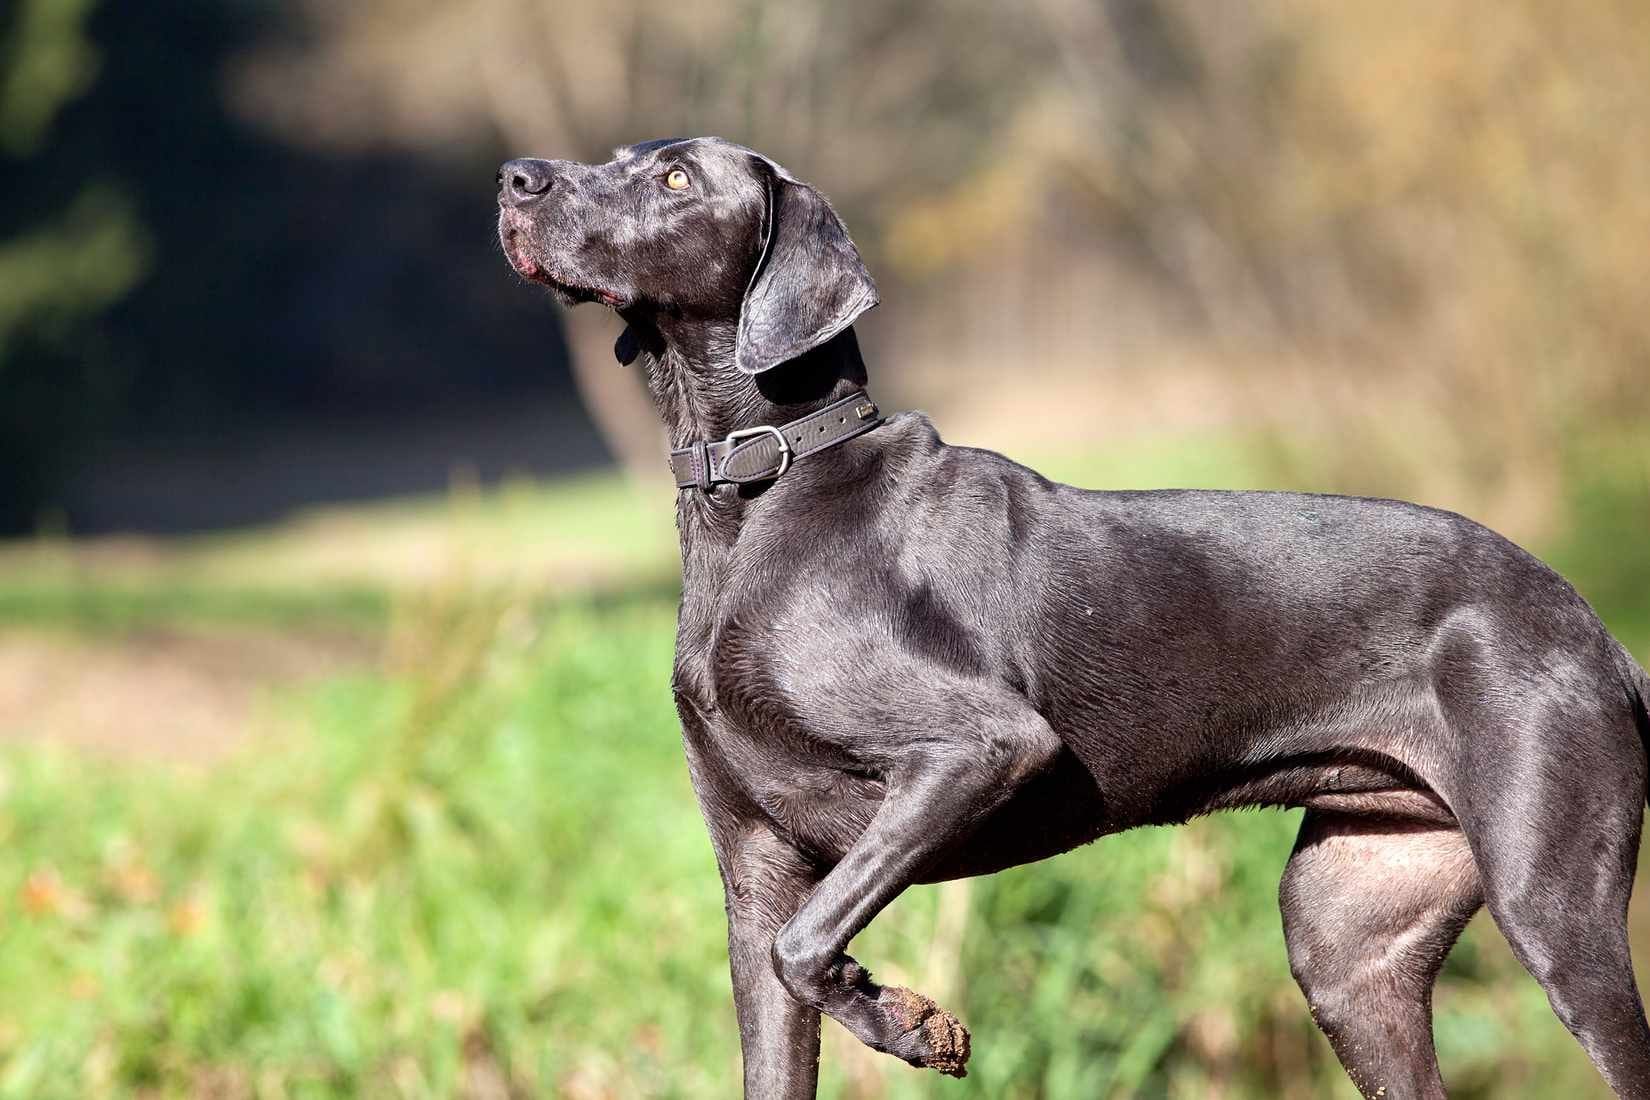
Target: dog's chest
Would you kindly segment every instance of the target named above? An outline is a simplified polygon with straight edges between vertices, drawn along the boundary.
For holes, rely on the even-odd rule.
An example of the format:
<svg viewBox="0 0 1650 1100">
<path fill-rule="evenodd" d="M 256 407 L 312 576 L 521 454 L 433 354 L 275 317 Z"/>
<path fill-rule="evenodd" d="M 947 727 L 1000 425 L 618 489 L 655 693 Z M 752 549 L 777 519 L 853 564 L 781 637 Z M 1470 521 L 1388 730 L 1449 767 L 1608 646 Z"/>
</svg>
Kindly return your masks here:
<svg viewBox="0 0 1650 1100">
<path fill-rule="evenodd" d="M 846 761 L 825 756 L 817 744 L 762 716 L 724 707 L 718 702 L 707 663 L 684 660 L 679 652 L 673 679 L 673 688 L 690 761 L 696 761 L 692 776 L 703 803 L 759 817 L 809 854 L 833 862 L 841 857 L 870 821 L 885 792 L 881 780 Z"/>
</svg>

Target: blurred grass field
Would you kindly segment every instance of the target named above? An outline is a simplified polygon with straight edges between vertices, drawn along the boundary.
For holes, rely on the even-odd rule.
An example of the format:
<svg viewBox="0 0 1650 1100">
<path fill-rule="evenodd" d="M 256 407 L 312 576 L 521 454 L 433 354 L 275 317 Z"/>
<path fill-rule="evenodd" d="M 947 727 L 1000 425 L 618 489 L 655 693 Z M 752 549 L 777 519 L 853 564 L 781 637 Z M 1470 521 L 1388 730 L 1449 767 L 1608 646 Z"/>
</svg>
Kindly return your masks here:
<svg viewBox="0 0 1650 1100">
<path fill-rule="evenodd" d="M 685 773 L 668 685 L 676 592 L 669 492 L 638 494 L 617 478 L 595 477 L 312 515 L 243 535 L 163 541 L 38 539 L 0 549 L 0 652 L 33 652 L 71 685 L 85 668 L 104 668 L 101 738 L 76 742 L 92 698 L 65 709 L 34 706 L 30 683 L 0 680 L 0 988 L 0 1097 L 708 1097 L 734 1094 L 738 1068 L 717 874 Z M 974 1029 L 976 1054 L 966 1081 L 946 1081 L 871 1053 L 826 1023 L 825 1097 L 1353 1097 L 1288 976 L 1274 895 L 1297 814 L 1227 814 L 1176 830 L 1143 830 L 993 878 L 910 891 L 859 940 L 855 953 L 882 977 L 932 994 Z M 1458 1097 L 1607 1096 L 1583 1056 L 1482 915 L 1450 960 L 1436 1000 L 1445 1073 Z M 1569 575 L 1637 654 L 1650 652 L 1650 561 L 1640 464 L 1615 462 L 1572 477 L 1565 517 L 1541 551 Z M 1260 485 L 1275 474 L 1275 454 L 1236 437 L 1038 459 L 1041 469 L 1078 483 Z M 144 653 L 217 653 L 163 699 L 137 703 L 156 676 Z M 1650 916 L 1641 900 L 1632 925 L 1641 966 L 1650 960 Z M 313 655 L 283 663 L 283 646 Z"/>
</svg>

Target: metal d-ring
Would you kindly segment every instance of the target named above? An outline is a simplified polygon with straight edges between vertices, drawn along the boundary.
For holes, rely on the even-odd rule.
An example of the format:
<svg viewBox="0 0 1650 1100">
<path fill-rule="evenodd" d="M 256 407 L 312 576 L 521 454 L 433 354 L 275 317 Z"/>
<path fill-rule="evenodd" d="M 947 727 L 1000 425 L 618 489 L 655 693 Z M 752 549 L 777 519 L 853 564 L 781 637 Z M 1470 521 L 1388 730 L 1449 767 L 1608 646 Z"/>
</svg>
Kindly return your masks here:
<svg viewBox="0 0 1650 1100">
<path fill-rule="evenodd" d="M 779 446 L 780 458 L 779 470 L 772 476 L 775 480 L 788 471 L 794 452 L 781 430 L 769 424 L 730 432 L 723 441 L 730 457 L 736 440 L 770 434 L 775 438 Z"/>
</svg>

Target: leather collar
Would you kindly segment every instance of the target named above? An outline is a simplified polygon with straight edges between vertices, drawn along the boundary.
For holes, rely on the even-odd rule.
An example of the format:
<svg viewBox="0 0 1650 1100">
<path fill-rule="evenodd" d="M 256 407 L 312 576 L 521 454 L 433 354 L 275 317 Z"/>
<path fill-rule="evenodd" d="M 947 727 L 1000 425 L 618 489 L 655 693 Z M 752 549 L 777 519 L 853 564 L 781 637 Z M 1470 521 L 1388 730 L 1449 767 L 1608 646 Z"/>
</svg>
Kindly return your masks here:
<svg viewBox="0 0 1650 1100">
<path fill-rule="evenodd" d="M 776 479 L 784 474 L 793 462 L 866 433 L 883 422 L 876 405 L 861 390 L 806 416 L 778 426 L 764 425 L 735 431 L 716 442 L 698 441 L 670 453 L 670 464 L 678 489 L 696 488 L 707 491 L 717 484 L 741 484 Z"/>
</svg>

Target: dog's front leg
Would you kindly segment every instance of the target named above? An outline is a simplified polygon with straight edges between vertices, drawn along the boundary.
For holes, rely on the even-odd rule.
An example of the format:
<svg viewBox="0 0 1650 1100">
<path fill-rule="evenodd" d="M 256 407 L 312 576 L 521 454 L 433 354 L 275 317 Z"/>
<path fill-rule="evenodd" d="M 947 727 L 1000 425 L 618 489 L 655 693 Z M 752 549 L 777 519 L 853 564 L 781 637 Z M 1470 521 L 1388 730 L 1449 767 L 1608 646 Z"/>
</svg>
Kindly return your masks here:
<svg viewBox="0 0 1650 1100">
<path fill-rule="evenodd" d="M 773 963 L 782 982 L 798 999 L 825 1012 L 873 1048 L 955 1076 L 964 1076 L 970 1038 L 960 1022 L 925 997 L 906 989 L 878 986 L 845 950 L 852 938 L 936 859 L 957 846 L 1026 781 L 1050 766 L 1062 745 L 1047 723 L 1019 696 L 1004 688 L 925 698 L 911 714 L 912 723 L 889 723 L 896 728 L 919 729 L 919 719 L 936 733 L 912 737 L 897 746 L 885 796 L 867 828 L 775 938 Z M 919 703 L 908 690 L 906 701 Z"/>
<path fill-rule="evenodd" d="M 816 1008 L 796 1000 L 780 981 L 772 964 L 776 934 L 820 881 L 818 872 L 785 842 L 765 828 L 754 825 L 732 838 L 723 861 L 730 963 L 743 1059 L 745 1096 L 750 1100 L 813 1100 L 816 1094 L 820 1037 L 820 1015 Z"/>
<path fill-rule="evenodd" d="M 816 1097 L 821 1017 L 815 1007 L 797 1001 L 779 981 L 772 964 L 775 936 L 819 882 L 821 873 L 770 828 L 713 755 L 701 751 L 704 725 L 690 703 L 682 706 L 686 755 L 693 784 L 712 841 L 724 887 L 731 975 L 743 1058 L 744 1094 L 748 1100 L 812 1100 Z"/>
</svg>

